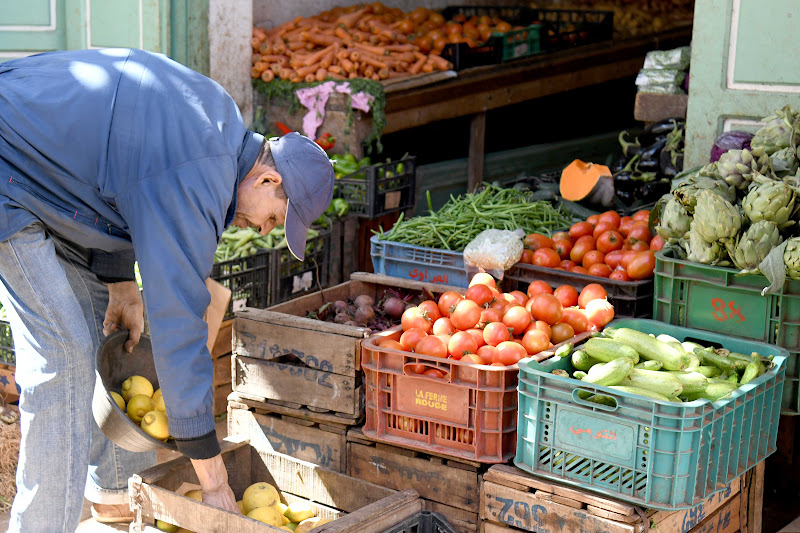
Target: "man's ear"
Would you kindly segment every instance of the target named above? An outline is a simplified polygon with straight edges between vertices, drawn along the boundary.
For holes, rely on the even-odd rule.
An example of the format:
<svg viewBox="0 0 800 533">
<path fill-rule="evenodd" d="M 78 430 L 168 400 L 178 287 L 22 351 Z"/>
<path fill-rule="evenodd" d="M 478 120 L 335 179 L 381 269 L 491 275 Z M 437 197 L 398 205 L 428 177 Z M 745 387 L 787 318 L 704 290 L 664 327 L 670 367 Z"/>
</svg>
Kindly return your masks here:
<svg viewBox="0 0 800 533">
<path fill-rule="evenodd" d="M 269 169 L 257 177 L 256 177 L 254 185 L 256 187 L 268 184 L 279 185 L 282 183 L 282 176 L 274 169 Z"/>
</svg>

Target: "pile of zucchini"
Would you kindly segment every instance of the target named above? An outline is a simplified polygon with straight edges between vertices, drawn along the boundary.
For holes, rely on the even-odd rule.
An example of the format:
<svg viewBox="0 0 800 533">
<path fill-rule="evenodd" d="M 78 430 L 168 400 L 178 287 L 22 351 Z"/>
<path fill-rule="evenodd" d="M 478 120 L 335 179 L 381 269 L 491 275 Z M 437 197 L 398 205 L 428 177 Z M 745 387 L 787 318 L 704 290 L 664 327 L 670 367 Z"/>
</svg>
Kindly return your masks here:
<svg viewBox="0 0 800 533">
<path fill-rule="evenodd" d="M 658 400 L 676 402 L 706 399 L 713 401 L 724 399 L 739 387 L 751 381 L 764 373 L 773 365 L 772 358 L 753 353 L 748 356 L 720 348 L 705 347 L 693 342 L 682 342 L 668 335 L 654 336 L 628 328 L 608 328 L 571 353 L 571 362 L 575 370 L 572 377 L 586 383 L 610 387 L 615 390 L 636 394 Z M 616 405 L 615 401 L 607 396 L 584 393 L 581 397 L 598 403 Z M 560 375 L 569 374 L 562 370 L 553 370 L 554 374 Z"/>
</svg>

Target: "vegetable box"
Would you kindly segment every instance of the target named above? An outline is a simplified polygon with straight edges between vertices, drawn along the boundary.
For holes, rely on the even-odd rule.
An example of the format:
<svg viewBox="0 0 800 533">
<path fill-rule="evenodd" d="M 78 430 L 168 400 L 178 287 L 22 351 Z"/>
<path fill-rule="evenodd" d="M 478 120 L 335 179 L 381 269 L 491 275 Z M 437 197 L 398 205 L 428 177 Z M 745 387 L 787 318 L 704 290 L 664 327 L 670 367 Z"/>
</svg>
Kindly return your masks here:
<svg viewBox="0 0 800 533">
<path fill-rule="evenodd" d="M 671 251 L 666 250 L 656 253 L 655 286 L 653 318 L 678 326 L 706 330 L 728 335 L 747 338 L 785 348 L 790 352 L 786 364 L 786 381 L 783 391 L 782 409 L 784 414 L 800 415 L 800 296 L 800 281 L 788 279 L 779 293 L 761 296 L 761 290 L 770 284 L 762 275 L 750 275 L 740 276 L 735 269 L 712 266 L 678 259 L 673 256 Z"/>
<path fill-rule="evenodd" d="M 413 209 L 416 197 L 416 158 L 412 156 L 398 160 L 370 165 L 359 169 L 336 180 L 335 197 L 345 199 L 350 206 L 350 211 L 357 216 L 373 219 L 388 213 Z"/>
<path fill-rule="evenodd" d="M 551 374 L 554 369 L 572 370 L 569 358 L 553 359 L 540 363 L 530 359 L 520 360 L 518 438 L 515 465 L 535 475 L 601 493 L 649 508 L 672 510 L 694 507 L 775 452 L 781 400 L 786 368 L 786 350 L 779 347 L 649 320 L 631 319 L 612 322 L 611 327 L 625 327 L 652 334 L 666 334 L 682 341 L 688 340 L 720 346 L 741 353 L 757 352 L 764 356 L 774 356 L 772 367 L 759 377 L 735 390 L 729 397 L 713 402 L 703 400 L 681 403 L 664 402 Z M 612 405 L 602 405 L 582 399 L 582 392 L 597 393 L 613 398 Z"/>
<path fill-rule="evenodd" d="M 465 288 L 469 286 L 464 263 L 463 252 L 423 247 L 380 239 L 376 234 L 370 238 L 370 251 L 374 271 L 380 274 L 405 279 L 410 279 L 422 282 L 435 283 Z"/>
</svg>

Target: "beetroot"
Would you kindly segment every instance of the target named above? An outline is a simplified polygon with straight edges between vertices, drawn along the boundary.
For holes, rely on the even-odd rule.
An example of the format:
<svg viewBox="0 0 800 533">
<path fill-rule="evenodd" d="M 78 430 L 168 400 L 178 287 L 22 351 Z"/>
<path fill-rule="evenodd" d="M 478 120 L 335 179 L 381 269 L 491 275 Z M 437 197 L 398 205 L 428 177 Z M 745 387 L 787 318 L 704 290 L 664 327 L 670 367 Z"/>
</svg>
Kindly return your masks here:
<svg viewBox="0 0 800 533">
<path fill-rule="evenodd" d="M 383 304 L 383 311 L 389 316 L 396 319 L 400 319 L 405 309 L 407 304 L 402 300 L 395 297 L 389 297 Z"/>
</svg>

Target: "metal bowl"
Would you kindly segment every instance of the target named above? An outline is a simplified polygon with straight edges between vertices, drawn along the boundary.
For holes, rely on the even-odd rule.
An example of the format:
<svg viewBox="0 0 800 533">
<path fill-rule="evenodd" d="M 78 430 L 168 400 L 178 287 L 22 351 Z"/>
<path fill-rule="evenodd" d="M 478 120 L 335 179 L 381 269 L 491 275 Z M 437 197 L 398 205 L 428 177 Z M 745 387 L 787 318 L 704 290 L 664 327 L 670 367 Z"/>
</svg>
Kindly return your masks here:
<svg viewBox="0 0 800 533">
<path fill-rule="evenodd" d="M 153 385 L 156 391 L 159 387 L 157 374 L 153 358 L 150 337 L 142 335 L 140 341 L 131 354 L 124 351 L 124 344 L 128 336 L 127 332 L 123 331 L 112 334 L 101 341 L 96 353 L 96 377 L 92 408 L 95 420 L 105 435 L 114 443 L 127 450 L 137 452 L 156 450 L 160 448 L 173 450 L 177 449 L 173 440 L 163 442 L 148 435 L 119 408 L 109 391 L 120 391 L 124 380 L 133 375 L 139 375 L 148 379 Z"/>
</svg>

